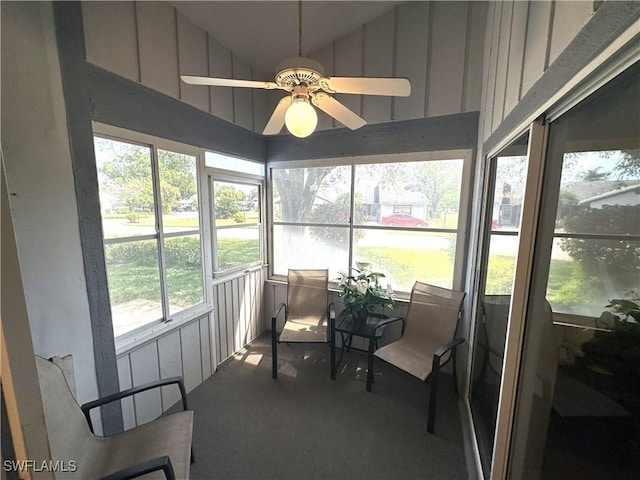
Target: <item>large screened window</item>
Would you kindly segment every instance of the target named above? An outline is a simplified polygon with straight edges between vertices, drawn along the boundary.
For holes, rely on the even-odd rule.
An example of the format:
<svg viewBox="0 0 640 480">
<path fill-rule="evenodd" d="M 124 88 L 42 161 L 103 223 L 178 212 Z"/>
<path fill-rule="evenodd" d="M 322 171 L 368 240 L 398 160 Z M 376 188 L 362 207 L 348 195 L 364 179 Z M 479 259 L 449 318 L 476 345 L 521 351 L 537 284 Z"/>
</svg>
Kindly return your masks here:
<svg viewBox="0 0 640 480">
<path fill-rule="evenodd" d="M 374 157 L 371 162 L 345 160 L 329 166 L 281 165 L 271 168 L 273 227 L 273 274 L 285 275 L 288 268 L 329 268 L 331 278 L 336 278 L 339 272 L 360 261 L 371 263 L 376 270 L 383 271 L 395 290 L 409 292 L 416 279 L 451 289 L 462 266 L 457 254 L 460 243 L 460 231 L 465 222 L 462 204 L 464 158 L 434 158 L 430 154 L 386 157 Z"/>
<path fill-rule="evenodd" d="M 198 190 L 198 157 L 153 144 L 142 144 L 96 135 L 94 139 L 98 178 L 106 264 L 114 334 L 118 337 L 156 323 L 183 317 L 205 302 L 201 224 Z"/>
</svg>

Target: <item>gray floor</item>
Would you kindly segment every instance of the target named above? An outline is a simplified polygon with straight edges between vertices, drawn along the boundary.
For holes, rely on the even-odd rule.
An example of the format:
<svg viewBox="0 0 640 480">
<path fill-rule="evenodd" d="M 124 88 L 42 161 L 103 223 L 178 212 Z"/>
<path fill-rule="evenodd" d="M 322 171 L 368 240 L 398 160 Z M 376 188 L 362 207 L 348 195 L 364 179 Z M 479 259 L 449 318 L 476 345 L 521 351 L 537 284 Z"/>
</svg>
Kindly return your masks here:
<svg viewBox="0 0 640 480">
<path fill-rule="evenodd" d="M 189 394 L 189 407 L 195 411 L 194 444 L 196 461 L 192 466 L 191 479 L 467 479 L 457 401 L 450 376 L 445 376 L 440 387 L 434 436 L 426 432 L 426 400 L 429 387 L 418 380 L 380 361 L 376 362 L 376 375 L 372 393 L 365 392 L 366 354 L 353 352 L 346 353 L 335 381 L 329 379 L 329 348 L 324 345 L 280 345 L 278 380 L 271 379 L 271 352 L 269 337 L 265 335 L 244 351 L 222 365 L 212 377 Z"/>
</svg>

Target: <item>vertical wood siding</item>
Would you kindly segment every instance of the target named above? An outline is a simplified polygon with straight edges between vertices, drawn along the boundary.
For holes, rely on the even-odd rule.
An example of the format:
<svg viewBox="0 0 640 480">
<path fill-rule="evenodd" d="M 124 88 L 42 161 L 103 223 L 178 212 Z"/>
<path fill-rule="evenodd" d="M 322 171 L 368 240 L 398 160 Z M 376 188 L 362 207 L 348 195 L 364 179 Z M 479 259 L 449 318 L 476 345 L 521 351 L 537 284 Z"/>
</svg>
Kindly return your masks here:
<svg viewBox="0 0 640 480">
<path fill-rule="evenodd" d="M 477 111 L 480 107 L 482 60 L 487 4 L 483 2 L 407 2 L 308 55 L 322 63 L 328 76 L 407 76 L 412 82 L 412 95 L 406 98 L 394 98 L 381 96 L 335 95 L 337 99 L 371 123 L 377 123 Z M 108 70 L 143 84 L 248 129 L 261 132 L 281 94 L 259 90 L 196 87 L 187 85 L 179 80 L 179 74 L 193 74 L 259 80 L 271 79 L 272 72 L 257 72 L 199 27 L 177 12 L 170 2 L 82 2 L 88 61 Z M 318 130 L 343 126 L 319 111 Z"/>
<path fill-rule="evenodd" d="M 258 270 L 214 286 L 214 313 L 188 323 L 183 326 L 119 356 L 117 360 L 120 390 L 162 378 L 182 376 L 188 393 L 212 375 L 217 365 L 250 343 L 266 329 L 263 319 L 263 270 Z M 168 386 L 158 390 L 147 391 L 122 401 L 124 428 L 128 429 L 154 419 L 181 400 L 177 386 Z"/>
<path fill-rule="evenodd" d="M 254 74 L 251 68 L 222 46 L 205 31 L 177 12 L 170 2 L 82 2 L 87 61 L 119 75 L 140 83 L 238 125 L 261 132 L 271 112 L 265 107 L 269 92 L 243 89 L 209 88 L 190 86 L 180 81 L 179 74 L 211 75 L 242 79 L 265 78 L 265 74 Z M 259 103 L 262 107 L 254 110 L 254 103 Z"/>
<path fill-rule="evenodd" d="M 542 76 L 591 18 L 594 12 L 594 2 L 589 0 L 567 1 L 541 1 L 524 2 L 516 1 L 492 2 L 489 7 L 486 38 L 486 47 L 487 55 L 484 61 L 488 66 L 488 75 L 484 86 L 483 103 L 483 140 L 487 139 L 498 127 L 536 82 Z"/>
<path fill-rule="evenodd" d="M 248 273 L 243 276 L 214 286 L 214 297 L 216 301 L 216 321 L 213 325 L 215 342 L 216 363 L 219 364 L 250 343 L 258 336 L 265 331 L 266 327 L 263 317 L 263 296 L 264 270 L 257 270 Z"/>
<path fill-rule="evenodd" d="M 389 97 L 346 95 L 336 95 L 337 99 L 371 123 L 376 123 L 447 115 L 479 110 L 481 102 L 483 48 L 488 4 L 484 2 L 405 2 L 389 12 L 368 22 L 358 29 L 333 42 L 333 53 L 329 67 L 326 47 L 311 54 L 336 76 L 399 76 L 410 78 L 412 91 L 411 96 L 394 98 Z M 328 128 L 329 121 L 322 119 L 319 123 L 319 128 Z M 342 127 L 340 123 L 332 122 L 333 127 Z"/>
</svg>

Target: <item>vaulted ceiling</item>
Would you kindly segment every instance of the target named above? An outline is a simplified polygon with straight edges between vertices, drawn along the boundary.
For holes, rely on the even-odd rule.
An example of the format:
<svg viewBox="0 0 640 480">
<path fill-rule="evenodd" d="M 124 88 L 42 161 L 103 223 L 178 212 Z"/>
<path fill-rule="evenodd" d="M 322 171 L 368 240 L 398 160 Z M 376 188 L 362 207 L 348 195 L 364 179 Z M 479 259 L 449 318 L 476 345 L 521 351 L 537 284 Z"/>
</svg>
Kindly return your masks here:
<svg viewBox="0 0 640 480">
<path fill-rule="evenodd" d="M 299 2 L 295 1 L 178 1 L 172 2 L 179 12 L 197 25 L 207 31 L 224 46 L 257 71 L 270 76 L 275 72 L 276 65 L 286 58 L 298 56 L 298 41 L 299 37 L 298 14 Z M 402 2 L 392 1 L 305 1 L 301 3 L 302 19 L 302 52 L 304 56 L 325 46 L 371 20 L 383 14 Z"/>
</svg>

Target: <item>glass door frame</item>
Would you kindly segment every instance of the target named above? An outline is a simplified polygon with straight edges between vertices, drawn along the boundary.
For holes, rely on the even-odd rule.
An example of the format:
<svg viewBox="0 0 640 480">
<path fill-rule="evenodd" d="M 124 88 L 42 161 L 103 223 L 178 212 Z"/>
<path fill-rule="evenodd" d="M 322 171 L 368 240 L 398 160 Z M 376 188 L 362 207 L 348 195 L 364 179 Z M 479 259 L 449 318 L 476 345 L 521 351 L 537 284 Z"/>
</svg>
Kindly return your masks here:
<svg viewBox="0 0 640 480">
<path fill-rule="evenodd" d="M 527 149 L 528 164 L 522 204 L 521 221 L 515 267 L 508 327 L 505 345 L 505 354 L 500 391 L 493 450 L 490 478 L 506 478 L 519 375 L 529 288 L 533 259 L 534 242 L 540 203 L 546 144 L 547 129 L 543 121 L 539 119 L 528 126 L 529 138 Z M 488 211 L 491 207 L 490 202 L 494 195 L 491 187 L 496 175 L 494 158 L 512 142 L 526 134 L 527 129 L 521 129 L 491 150 L 485 157 L 484 177 L 481 183 L 483 190 L 480 226 L 480 238 L 477 244 L 475 263 L 471 317 L 470 348 L 467 360 L 467 381 L 464 400 L 474 439 L 474 453 L 477 471 L 481 473 L 482 469 L 469 398 L 472 380 L 471 375 L 474 354 L 473 347 L 477 323 L 474 319 L 478 316 L 480 297 L 480 287 L 484 285 L 483 268 L 487 262 L 491 222 Z"/>
<path fill-rule="evenodd" d="M 519 238 L 505 347 L 502 377 L 490 478 L 506 478 L 515 416 L 520 367 L 522 358 L 526 315 L 528 310 L 530 287 L 532 276 L 535 245 L 538 228 L 538 220 L 542 197 L 543 175 L 546 158 L 545 154 L 548 134 L 548 125 L 542 118 L 533 122 L 529 128 L 528 165 L 522 207 L 522 213 Z"/>
</svg>

